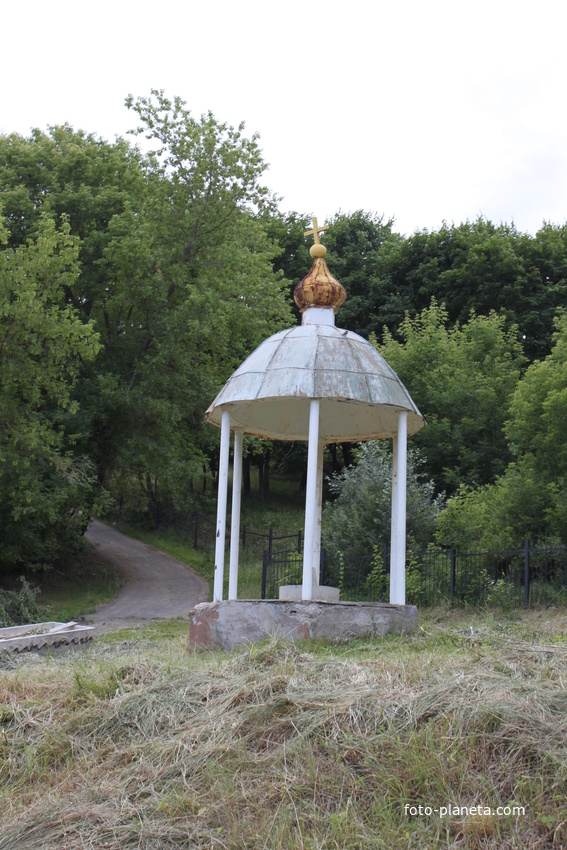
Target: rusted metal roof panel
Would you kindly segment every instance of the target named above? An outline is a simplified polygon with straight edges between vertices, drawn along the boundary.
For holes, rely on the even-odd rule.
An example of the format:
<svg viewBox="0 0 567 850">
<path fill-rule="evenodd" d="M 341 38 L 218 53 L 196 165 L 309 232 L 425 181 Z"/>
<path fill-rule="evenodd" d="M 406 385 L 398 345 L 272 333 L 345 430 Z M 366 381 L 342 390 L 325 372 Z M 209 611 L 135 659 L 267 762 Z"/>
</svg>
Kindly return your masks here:
<svg viewBox="0 0 567 850">
<path fill-rule="evenodd" d="M 296 397 L 311 398 L 315 397 L 314 376 L 313 371 L 304 367 L 294 367 L 290 365 L 286 368 L 283 367 L 267 371 L 264 377 L 260 397 L 265 398 L 278 397 Z"/>
</svg>

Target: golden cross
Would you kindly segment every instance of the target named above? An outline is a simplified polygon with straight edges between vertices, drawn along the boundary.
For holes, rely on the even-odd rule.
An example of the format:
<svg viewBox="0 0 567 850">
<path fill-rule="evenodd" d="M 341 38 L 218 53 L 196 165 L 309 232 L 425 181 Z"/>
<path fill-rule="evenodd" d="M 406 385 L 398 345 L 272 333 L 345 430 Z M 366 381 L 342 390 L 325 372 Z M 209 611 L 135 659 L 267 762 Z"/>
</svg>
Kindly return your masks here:
<svg viewBox="0 0 567 850">
<path fill-rule="evenodd" d="M 313 229 L 304 233 L 304 236 L 307 237 L 313 234 L 314 240 L 314 244 L 320 244 L 319 233 L 329 230 L 328 226 L 318 226 L 317 218 L 313 216 Z"/>
</svg>

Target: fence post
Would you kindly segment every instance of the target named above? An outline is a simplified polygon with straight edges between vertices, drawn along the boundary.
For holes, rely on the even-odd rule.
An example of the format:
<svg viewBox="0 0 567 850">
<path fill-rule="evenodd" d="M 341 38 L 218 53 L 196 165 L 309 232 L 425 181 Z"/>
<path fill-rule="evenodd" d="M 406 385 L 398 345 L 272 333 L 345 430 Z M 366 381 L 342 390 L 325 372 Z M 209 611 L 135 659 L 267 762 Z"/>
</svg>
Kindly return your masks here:
<svg viewBox="0 0 567 850">
<path fill-rule="evenodd" d="M 450 598 L 452 602 L 454 595 L 455 590 L 456 568 L 456 552 L 454 546 L 451 546 L 450 553 Z"/>
<path fill-rule="evenodd" d="M 326 569 L 326 549 L 322 547 L 321 552 L 320 577 L 320 585 L 325 585 Z"/>
<path fill-rule="evenodd" d="M 195 521 L 194 542 L 194 549 L 198 549 L 198 529 L 199 517 L 199 513 L 197 510 L 195 513 Z"/>
<path fill-rule="evenodd" d="M 242 530 L 242 545 L 244 551 L 246 548 L 246 525 L 243 525 Z"/>
<path fill-rule="evenodd" d="M 302 548 L 302 533 L 301 528 L 298 533 L 298 554 L 301 554 Z"/>
<path fill-rule="evenodd" d="M 268 562 L 268 553 L 265 549 L 263 552 L 262 576 L 261 593 L 261 600 L 266 598 L 267 570 Z"/>
<path fill-rule="evenodd" d="M 527 610 L 529 606 L 530 582 L 530 544 L 528 539 L 525 539 L 524 552 L 524 606 Z"/>
<path fill-rule="evenodd" d="M 269 532 L 268 551 L 270 556 L 272 555 L 273 543 L 273 528 L 270 527 Z"/>
</svg>

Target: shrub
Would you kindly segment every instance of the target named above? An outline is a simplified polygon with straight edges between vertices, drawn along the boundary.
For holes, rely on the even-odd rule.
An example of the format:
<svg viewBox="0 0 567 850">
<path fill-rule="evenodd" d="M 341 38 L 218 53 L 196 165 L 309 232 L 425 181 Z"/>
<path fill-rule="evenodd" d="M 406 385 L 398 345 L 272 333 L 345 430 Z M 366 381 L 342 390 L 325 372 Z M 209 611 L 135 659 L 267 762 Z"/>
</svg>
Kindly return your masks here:
<svg viewBox="0 0 567 850">
<path fill-rule="evenodd" d="M 19 591 L 0 590 L 0 627 L 7 627 L 15 625 L 22 625 L 39 621 L 42 617 L 41 613 L 36 601 L 36 597 L 38 593 L 38 589 L 31 587 L 24 577 L 20 577 L 21 587 Z"/>
<path fill-rule="evenodd" d="M 326 545 L 330 553 L 341 552 L 347 556 L 371 555 L 390 542 L 392 476 L 391 469 L 391 453 L 384 442 L 367 442 L 357 451 L 357 463 L 330 478 L 330 491 L 336 498 L 325 507 L 324 527 L 326 531 Z M 433 482 L 425 480 L 421 471 L 422 461 L 417 451 L 409 450 L 408 455 L 407 484 L 407 532 L 409 549 L 424 549 L 433 538 L 437 515 L 443 502 L 443 496 L 436 496 Z"/>
</svg>

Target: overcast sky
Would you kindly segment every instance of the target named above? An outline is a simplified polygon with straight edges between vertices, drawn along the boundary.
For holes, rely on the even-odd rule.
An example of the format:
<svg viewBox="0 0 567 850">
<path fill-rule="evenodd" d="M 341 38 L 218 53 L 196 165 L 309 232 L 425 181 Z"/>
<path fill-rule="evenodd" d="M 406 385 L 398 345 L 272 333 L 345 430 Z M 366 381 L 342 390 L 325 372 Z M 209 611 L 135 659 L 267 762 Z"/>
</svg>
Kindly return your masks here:
<svg viewBox="0 0 567 850">
<path fill-rule="evenodd" d="M 219 120 L 237 124 L 244 120 L 248 134 L 258 131 L 268 169 L 266 183 L 282 198 L 281 209 L 316 214 L 320 223 L 337 212 L 364 209 L 395 218 L 395 229 L 403 233 L 484 216 L 495 222 L 514 222 L 520 230 L 535 233 L 544 220 L 563 224 L 567 219 L 567 51 L 565 47 L 567 4 L 562 0 L 478 0 L 465 3 L 460 0 L 329 0 L 317 3 L 294 0 L 203 0 L 146 2 L 58 0 L 28 0 L 3 7 L 0 42 L 0 132 L 28 135 L 31 128 L 66 122 L 110 140 L 130 130 L 136 117 L 123 106 L 126 95 L 148 95 L 153 87 L 183 98 L 195 116 L 210 109 Z"/>
</svg>

